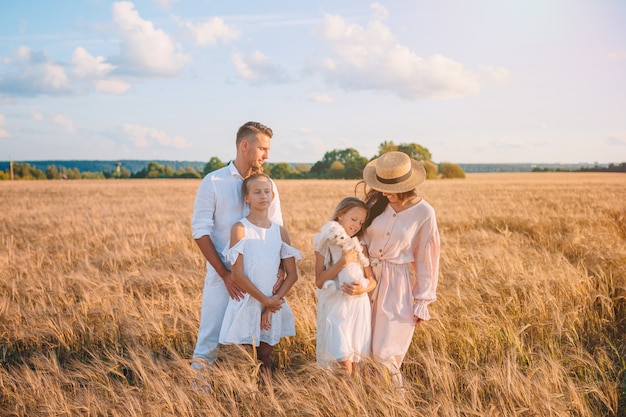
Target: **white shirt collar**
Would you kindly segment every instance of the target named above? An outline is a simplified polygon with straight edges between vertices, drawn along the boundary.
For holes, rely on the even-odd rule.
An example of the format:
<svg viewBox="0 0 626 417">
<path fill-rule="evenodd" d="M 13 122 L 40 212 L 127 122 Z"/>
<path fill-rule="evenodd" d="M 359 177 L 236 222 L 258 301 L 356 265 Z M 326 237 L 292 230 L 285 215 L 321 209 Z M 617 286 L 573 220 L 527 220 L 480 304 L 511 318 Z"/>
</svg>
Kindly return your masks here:
<svg viewBox="0 0 626 417">
<path fill-rule="evenodd" d="M 234 164 L 234 160 L 230 162 L 228 166 L 229 171 L 232 176 L 235 176 L 243 179 L 243 178 L 237 169 Z"/>
</svg>

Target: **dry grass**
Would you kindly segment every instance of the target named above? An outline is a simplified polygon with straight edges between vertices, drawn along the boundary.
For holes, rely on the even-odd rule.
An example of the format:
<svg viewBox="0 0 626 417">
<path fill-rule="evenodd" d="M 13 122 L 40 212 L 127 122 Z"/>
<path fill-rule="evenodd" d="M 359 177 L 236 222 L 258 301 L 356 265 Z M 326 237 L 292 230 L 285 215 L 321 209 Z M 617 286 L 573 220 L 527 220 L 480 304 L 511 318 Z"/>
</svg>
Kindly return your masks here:
<svg viewBox="0 0 626 417">
<path fill-rule="evenodd" d="M 203 260 L 190 235 L 190 218 L 198 180 L 172 180 L 0 182 L 0 416 L 66 415 L 149 416 L 247 415 L 252 416 L 617 416 L 626 414 L 626 178 L 622 174 L 537 173 L 529 174 L 475 174 L 462 181 L 428 181 L 420 190 L 437 211 L 442 239 L 442 261 L 438 302 L 430 308 L 434 319 L 417 329 L 404 369 L 409 389 L 403 396 L 396 392 L 375 365 L 366 366 L 357 378 L 344 378 L 315 367 L 315 307 L 312 238 L 342 196 L 354 194 L 355 181 L 279 181 L 284 216 L 294 244 L 305 256 L 299 264 L 300 280 L 288 298 L 296 316 L 297 336 L 284 341 L 275 349 L 278 369 L 272 380 L 259 385 L 258 364 L 238 349 L 231 347 L 213 374 L 204 376 L 215 386 L 208 394 L 191 386 L 196 377 L 188 365 L 196 337 L 204 269 Z"/>
</svg>

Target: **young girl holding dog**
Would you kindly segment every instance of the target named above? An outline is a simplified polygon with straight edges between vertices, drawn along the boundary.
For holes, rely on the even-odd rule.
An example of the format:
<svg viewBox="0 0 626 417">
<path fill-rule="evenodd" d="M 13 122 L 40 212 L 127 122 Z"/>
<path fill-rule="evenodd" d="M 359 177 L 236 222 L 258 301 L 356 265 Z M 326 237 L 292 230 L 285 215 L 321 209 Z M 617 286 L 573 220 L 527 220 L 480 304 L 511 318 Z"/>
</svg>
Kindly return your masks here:
<svg viewBox="0 0 626 417">
<path fill-rule="evenodd" d="M 364 264 L 358 265 L 363 249 L 357 239 L 354 243 L 353 237 L 360 236 L 362 226 L 367 216 L 367 210 L 364 202 L 354 197 L 348 197 L 341 200 L 334 211 L 331 221 L 325 224 L 314 238 L 316 290 L 318 300 L 317 307 L 317 327 L 316 358 L 319 365 L 326 367 L 338 363 L 344 366 L 347 373 L 352 374 L 355 364 L 370 356 L 371 330 L 371 306 L 368 294 L 377 286 L 366 258 Z M 351 240 L 352 249 L 342 249 L 336 238 L 346 241 Z"/>
<path fill-rule="evenodd" d="M 249 204 L 250 214 L 234 224 L 231 231 L 230 247 L 225 250 L 224 255 L 232 266 L 231 272 L 233 280 L 245 293 L 242 299 L 229 299 L 218 341 L 222 344 L 238 344 L 256 347 L 257 356 L 267 372 L 271 371 L 271 358 L 273 347 L 284 337 L 295 335 L 295 326 L 293 313 L 284 298 L 298 278 L 296 266 L 296 260 L 301 258 L 300 252 L 291 246 L 289 235 L 286 229 L 270 220 L 267 212 L 274 195 L 271 179 L 265 174 L 254 174 L 243 180 L 242 193 L 245 202 Z M 276 282 L 276 275 L 282 259 L 286 277 L 274 294 L 273 289 Z"/>
</svg>

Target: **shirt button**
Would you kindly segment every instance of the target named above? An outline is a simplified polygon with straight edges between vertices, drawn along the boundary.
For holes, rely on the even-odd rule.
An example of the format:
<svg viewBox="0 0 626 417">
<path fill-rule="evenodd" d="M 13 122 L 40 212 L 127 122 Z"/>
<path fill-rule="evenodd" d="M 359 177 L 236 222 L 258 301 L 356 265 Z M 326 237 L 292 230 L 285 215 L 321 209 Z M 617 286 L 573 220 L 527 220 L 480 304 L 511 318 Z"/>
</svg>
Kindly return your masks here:
<svg viewBox="0 0 626 417">
<path fill-rule="evenodd" d="M 393 217 L 396 217 L 396 214 L 394 212 Z"/>
<path fill-rule="evenodd" d="M 387 236 L 391 235 L 390 234 L 390 232 L 387 232 Z"/>
<path fill-rule="evenodd" d="M 379 249 L 379 252 L 382 253 L 382 249 Z"/>
</svg>

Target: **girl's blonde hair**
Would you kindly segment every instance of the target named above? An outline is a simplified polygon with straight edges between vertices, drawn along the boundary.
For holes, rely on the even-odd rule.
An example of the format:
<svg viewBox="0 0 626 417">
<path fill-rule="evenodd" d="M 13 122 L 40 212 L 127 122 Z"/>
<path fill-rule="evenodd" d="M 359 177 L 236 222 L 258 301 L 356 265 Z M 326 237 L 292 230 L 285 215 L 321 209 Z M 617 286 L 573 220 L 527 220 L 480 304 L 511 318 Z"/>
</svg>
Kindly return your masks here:
<svg viewBox="0 0 626 417">
<path fill-rule="evenodd" d="M 344 214 L 351 209 L 355 207 L 359 207 L 363 209 L 367 212 L 367 207 L 365 203 L 360 199 L 356 197 L 345 197 L 338 203 L 332 215 L 331 220 L 338 221 L 339 216 Z M 357 234 L 358 236 L 364 231 L 363 227 Z"/>
<path fill-rule="evenodd" d="M 270 177 L 266 174 L 261 172 L 257 172 L 252 174 L 243 180 L 241 191 L 242 189 L 242 196 L 244 196 L 248 195 L 249 189 L 248 191 L 249 185 L 252 181 L 258 180 L 261 178 L 265 178 L 269 183 L 273 194 L 273 185 Z"/>
</svg>

